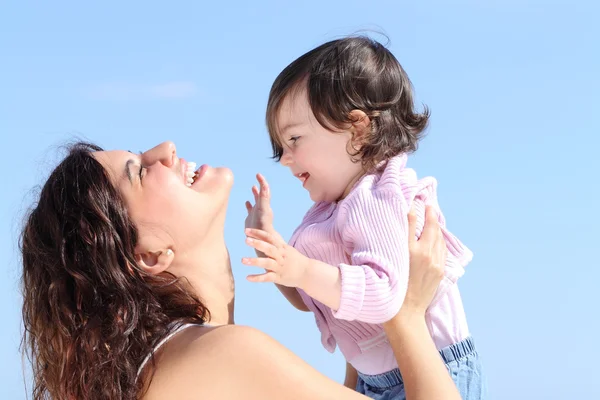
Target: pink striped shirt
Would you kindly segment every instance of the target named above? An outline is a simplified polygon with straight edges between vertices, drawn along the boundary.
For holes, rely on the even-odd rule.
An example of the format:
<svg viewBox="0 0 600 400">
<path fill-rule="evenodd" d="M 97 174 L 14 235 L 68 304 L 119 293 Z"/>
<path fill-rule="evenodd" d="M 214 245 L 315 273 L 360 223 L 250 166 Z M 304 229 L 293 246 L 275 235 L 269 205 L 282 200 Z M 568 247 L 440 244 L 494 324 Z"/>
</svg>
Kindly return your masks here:
<svg viewBox="0 0 600 400">
<path fill-rule="evenodd" d="M 304 255 L 340 268 L 342 293 L 339 309 L 334 311 L 306 294 L 303 290 L 297 289 L 308 308 L 314 313 L 323 346 L 332 353 L 338 345 L 348 362 L 363 374 L 378 374 L 394 369 L 397 365 L 381 324 L 394 316 L 401 307 L 407 288 L 409 262 L 407 214 L 414 202 L 417 215 L 417 237 L 423 229 L 425 205 L 432 205 L 439 211 L 435 179 L 430 177 L 418 179 L 414 170 L 406 168 L 406 155 L 400 155 L 389 160 L 378 172 L 364 176 L 347 197 L 338 203 L 317 203 L 309 210 L 289 242 Z M 472 253 L 446 229 L 444 218 L 440 211 L 440 222 L 449 252 L 444 279 L 430 307 L 427 317 L 428 327 L 437 347 L 441 348 L 465 339 L 469 334 L 464 311 L 456 282 L 472 258 Z"/>
</svg>

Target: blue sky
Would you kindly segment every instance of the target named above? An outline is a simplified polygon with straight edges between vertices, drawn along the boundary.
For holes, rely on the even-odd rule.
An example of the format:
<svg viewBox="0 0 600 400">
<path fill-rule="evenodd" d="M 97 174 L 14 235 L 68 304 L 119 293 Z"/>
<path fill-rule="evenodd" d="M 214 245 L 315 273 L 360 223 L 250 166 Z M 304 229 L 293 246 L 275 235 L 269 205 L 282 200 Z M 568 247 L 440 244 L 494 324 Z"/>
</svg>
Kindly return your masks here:
<svg viewBox="0 0 600 400">
<path fill-rule="evenodd" d="M 2 2 L 0 17 L 0 129 L 4 150 L 0 165 L 4 188 L 0 203 L 0 252 L 6 259 L 0 273 L 0 307 L 4 328 L 0 332 L 0 399 L 25 399 L 19 346 L 20 334 L 19 259 L 16 242 L 24 211 L 31 204 L 33 189 L 55 164 L 58 146 L 77 136 L 110 148 L 144 150 L 162 141 L 174 140 L 181 156 L 202 163 L 230 166 L 236 175 L 226 230 L 237 281 L 237 323 L 255 326 L 272 335 L 326 375 L 341 382 L 345 365 L 340 354 L 330 355 L 321 347 L 312 316 L 294 311 L 272 286 L 250 284 L 243 279 L 248 271 L 237 261 L 252 252 L 243 242 L 244 201 L 249 198 L 255 172 L 263 172 L 271 182 L 277 229 L 288 238 L 311 201 L 288 171 L 272 162 L 264 121 L 265 104 L 272 80 L 290 61 L 322 42 L 364 29 L 384 31 L 391 40 L 390 47 L 412 78 L 418 100 L 430 106 L 433 115 L 427 137 L 409 164 L 421 174 L 438 177 L 440 202 L 452 231 L 476 254 L 460 284 L 471 329 L 484 360 L 492 399 L 600 399 L 598 333 L 600 326 L 597 292 L 600 273 L 597 251 L 600 237 L 598 228 L 600 101 L 599 3 L 591 1 L 514 0 L 496 1 L 347 1 L 265 1 L 216 3 L 186 1 L 162 2 Z"/>
</svg>

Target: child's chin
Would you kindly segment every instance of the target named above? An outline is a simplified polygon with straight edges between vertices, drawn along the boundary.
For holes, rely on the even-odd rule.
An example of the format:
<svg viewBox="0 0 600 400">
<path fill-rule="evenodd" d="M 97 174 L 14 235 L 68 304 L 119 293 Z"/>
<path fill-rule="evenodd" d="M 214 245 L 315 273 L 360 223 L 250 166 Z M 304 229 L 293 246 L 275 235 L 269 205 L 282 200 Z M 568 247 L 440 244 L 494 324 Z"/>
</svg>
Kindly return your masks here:
<svg viewBox="0 0 600 400">
<path fill-rule="evenodd" d="M 333 202 L 336 200 L 332 198 L 323 193 L 317 193 L 313 191 L 312 190 L 309 194 L 312 201 L 316 203 L 317 202 Z"/>
<path fill-rule="evenodd" d="M 322 196 L 321 196 L 313 191 L 309 191 L 309 195 L 310 199 L 314 202 L 318 202 L 323 200 Z"/>
</svg>

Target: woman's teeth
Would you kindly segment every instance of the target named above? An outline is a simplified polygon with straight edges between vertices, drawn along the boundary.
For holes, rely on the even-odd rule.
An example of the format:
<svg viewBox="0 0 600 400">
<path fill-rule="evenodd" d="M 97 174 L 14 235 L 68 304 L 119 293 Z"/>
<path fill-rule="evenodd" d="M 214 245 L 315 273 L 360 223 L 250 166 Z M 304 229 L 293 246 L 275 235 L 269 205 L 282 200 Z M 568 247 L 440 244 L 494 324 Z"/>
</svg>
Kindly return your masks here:
<svg viewBox="0 0 600 400">
<path fill-rule="evenodd" d="M 196 173 L 195 171 L 196 167 L 196 163 L 192 162 L 185 162 L 187 163 L 186 176 L 186 186 L 191 187 L 194 182 L 195 177 Z"/>
</svg>

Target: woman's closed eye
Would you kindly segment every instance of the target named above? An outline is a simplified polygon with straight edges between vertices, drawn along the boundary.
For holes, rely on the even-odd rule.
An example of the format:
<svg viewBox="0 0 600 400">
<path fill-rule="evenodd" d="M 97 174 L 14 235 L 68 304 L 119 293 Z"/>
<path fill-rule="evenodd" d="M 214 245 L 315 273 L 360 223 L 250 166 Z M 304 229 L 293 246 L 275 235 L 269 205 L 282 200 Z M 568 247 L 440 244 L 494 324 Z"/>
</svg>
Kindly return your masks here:
<svg viewBox="0 0 600 400">
<path fill-rule="evenodd" d="M 142 155 L 143 157 L 143 153 L 144 152 L 140 151 L 138 153 L 140 157 L 139 173 L 138 173 L 140 181 L 141 184 L 142 179 L 145 174 L 144 173 L 146 169 L 143 165 L 141 161 Z"/>
</svg>

